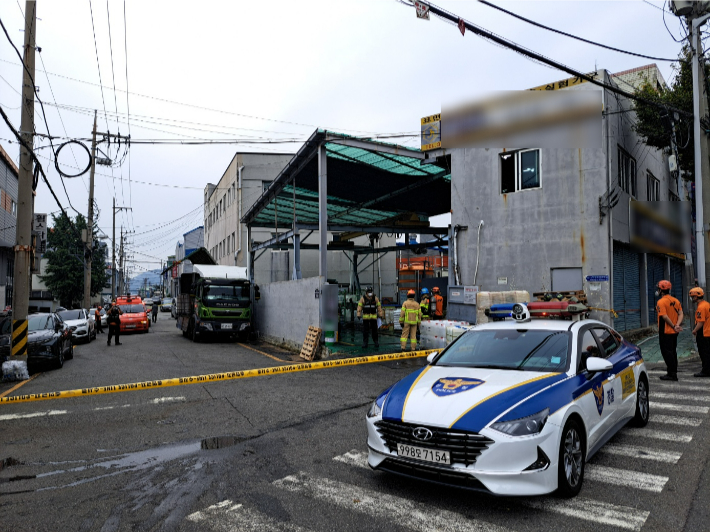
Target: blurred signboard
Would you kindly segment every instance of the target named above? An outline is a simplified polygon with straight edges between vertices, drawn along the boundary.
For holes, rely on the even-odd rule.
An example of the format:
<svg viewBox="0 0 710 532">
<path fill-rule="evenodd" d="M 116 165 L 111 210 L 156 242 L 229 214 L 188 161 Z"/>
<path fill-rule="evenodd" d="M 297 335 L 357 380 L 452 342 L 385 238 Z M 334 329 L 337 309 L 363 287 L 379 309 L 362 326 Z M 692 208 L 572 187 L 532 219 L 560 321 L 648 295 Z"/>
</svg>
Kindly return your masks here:
<svg viewBox="0 0 710 532">
<path fill-rule="evenodd" d="M 46 249 L 47 231 L 47 213 L 35 213 L 32 220 L 32 231 L 37 234 L 37 240 L 36 253 L 41 254 L 45 253 Z"/>
<path fill-rule="evenodd" d="M 424 151 L 436 149 L 441 147 L 441 113 L 421 118 L 421 150 Z"/>
</svg>

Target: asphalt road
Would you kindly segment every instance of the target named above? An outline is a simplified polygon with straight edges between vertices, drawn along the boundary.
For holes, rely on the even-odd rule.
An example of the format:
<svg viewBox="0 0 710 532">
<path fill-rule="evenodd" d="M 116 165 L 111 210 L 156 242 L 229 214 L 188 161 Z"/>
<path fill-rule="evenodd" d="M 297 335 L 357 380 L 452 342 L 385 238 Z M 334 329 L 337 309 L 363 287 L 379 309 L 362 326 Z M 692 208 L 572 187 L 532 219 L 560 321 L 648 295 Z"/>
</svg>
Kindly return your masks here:
<svg viewBox="0 0 710 532">
<path fill-rule="evenodd" d="M 372 471 L 365 465 L 365 412 L 377 393 L 424 362 L 418 361 L 372 364 L 238 380 L 36 402 L 0 405 L 0 529 L 11 531 L 126 531 L 130 530 L 245 531 L 513 530 L 517 531 L 584 530 L 702 531 L 710 529 L 707 495 L 710 490 L 708 463 L 710 444 L 710 381 L 691 378 L 697 362 L 682 363 L 679 384 L 657 381 L 658 369 L 651 374 L 651 422 L 646 429 L 624 429 L 589 463 L 584 488 L 577 499 L 539 498 L 499 498 L 404 479 Z M 234 343 L 194 344 L 182 337 L 166 313 L 148 334 L 121 337 L 124 345 L 107 347 L 104 338 L 75 348 L 75 357 L 60 370 L 44 372 L 11 394 L 46 392 L 281 365 L 298 359 L 286 352 L 262 346 L 250 346 L 261 353 Z M 0 395 L 13 385 L 0 384 Z"/>
</svg>

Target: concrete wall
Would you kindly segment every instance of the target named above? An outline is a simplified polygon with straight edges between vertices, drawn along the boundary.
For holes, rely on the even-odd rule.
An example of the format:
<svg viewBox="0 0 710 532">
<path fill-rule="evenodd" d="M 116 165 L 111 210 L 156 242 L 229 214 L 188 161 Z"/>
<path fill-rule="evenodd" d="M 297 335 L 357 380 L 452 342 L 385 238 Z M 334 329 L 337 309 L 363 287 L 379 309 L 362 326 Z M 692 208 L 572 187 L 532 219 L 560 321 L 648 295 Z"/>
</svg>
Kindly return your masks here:
<svg viewBox="0 0 710 532">
<path fill-rule="evenodd" d="M 309 326 L 319 326 L 319 313 L 320 299 L 315 299 L 315 290 L 321 286 L 322 280 L 319 276 L 306 279 L 260 284 L 261 299 L 256 303 L 256 325 L 261 337 L 272 343 L 286 347 L 300 350 L 306 335 Z"/>
</svg>

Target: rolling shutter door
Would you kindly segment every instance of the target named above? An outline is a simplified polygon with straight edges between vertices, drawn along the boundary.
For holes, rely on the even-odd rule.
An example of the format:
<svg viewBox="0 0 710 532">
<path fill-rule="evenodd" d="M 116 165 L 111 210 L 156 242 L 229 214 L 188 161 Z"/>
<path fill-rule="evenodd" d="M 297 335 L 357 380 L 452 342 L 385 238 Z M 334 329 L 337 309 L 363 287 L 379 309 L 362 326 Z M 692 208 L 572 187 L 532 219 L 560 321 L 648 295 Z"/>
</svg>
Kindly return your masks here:
<svg viewBox="0 0 710 532">
<path fill-rule="evenodd" d="M 639 255 L 622 244 L 614 242 L 613 271 L 613 298 L 614 308 L 618 315 L 614 320 L 614 328 L 621 331 L 641 328 L 640 274 L 640 268 Z"/>
<path fill-rule="evenodd" d="M 648 311 L 649 315 L 649 325 L 657 325 L 656 303 L 658 299 L 655 295 L 656 286 L 659 281 L 664 279 L 664 274 L 665 258 L 657 255 L 647 254 L 647 290 L 649 305 Z"/>
</svg>

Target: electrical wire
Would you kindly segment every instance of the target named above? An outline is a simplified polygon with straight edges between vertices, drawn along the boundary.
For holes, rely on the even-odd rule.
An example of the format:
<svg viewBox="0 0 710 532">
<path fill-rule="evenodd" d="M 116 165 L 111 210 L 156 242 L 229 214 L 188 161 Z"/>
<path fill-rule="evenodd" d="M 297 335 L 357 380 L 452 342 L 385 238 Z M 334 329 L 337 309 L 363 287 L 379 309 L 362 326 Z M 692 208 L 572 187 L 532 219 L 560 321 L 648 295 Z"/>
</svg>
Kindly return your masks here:
<svg viewBox="0 0 710 532">
<path fill-rule="evenodd" d="M 634 56 L 657 61 L 677 62 L 679 59 L 672 59 L 655 57 L 637 53 L 617 48 L 593 41 L 547 26 L 517 14 L 491 3 L 486 0 L 478 0 L 478 2 L 532 25 L 549 31 L 599 47 L 618 52 Z"/>
<path fill-rule="evenodd" d="M 93 37 L 95 48 L 95 52 L 98 72 L 99 78 L 99 85 L 101 89 L 102 102 L 104 111 L 107 130 L 109 130 L 108 121 L 106 114 L 106 110 L 105 101 L 102 82 L 98 52 L 93 13 L 92 2 L 93 1 L 89 0 L 92 28 Z"/>
</svg>

